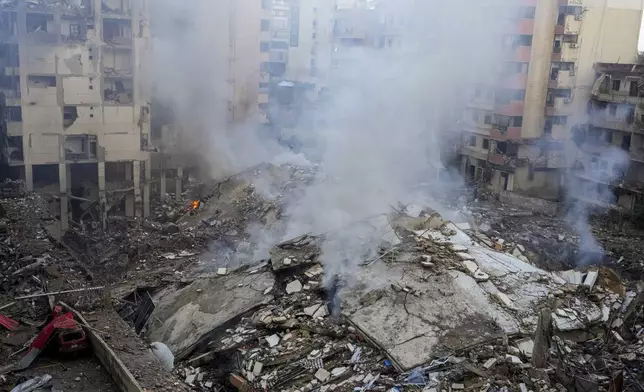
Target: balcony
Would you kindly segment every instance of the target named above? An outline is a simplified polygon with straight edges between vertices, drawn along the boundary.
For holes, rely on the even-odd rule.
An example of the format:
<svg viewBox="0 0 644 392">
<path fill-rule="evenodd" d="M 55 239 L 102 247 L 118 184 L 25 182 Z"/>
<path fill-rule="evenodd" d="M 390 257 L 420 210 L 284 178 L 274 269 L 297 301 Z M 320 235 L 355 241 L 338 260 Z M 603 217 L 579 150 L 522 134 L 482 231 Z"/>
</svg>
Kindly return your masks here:
<svg viewBox="0 0 644 392">
<path fill-rule="evenodd" d="M 535 170 L 543 170 L 560 169 L 566 167 L 566 162 L 565 155 L 563 151 L 546 151 L 545 154 L 538 157 L 530 160 Z"/>
<path fill-rule="evenodd" d="M 522 127 L 505 127 L 497 125 L 493 125 L 490 134 L 490 138 L 494 140 L 504 141 L 507 140 L 520 140 L 522 137 L 521 132 L 522 134 Z"/>
<path fill-rule="evenodd" d="M 573 88 L 575 84 L 575 78 L 574 71 L 568 70 L 559 70 L 555 75 L 551 75 L 551 77 L 548 83 L 548 88 Z"/>
<path fill-rule="evenodd" d="M 596 99 L 602 101 L 616 103 L 637 105 L 644 104 L 644 97 L 640 96 L 639 91 L 612 90 L 609 86 L 611 79 L 608 74 L 602 74 L 595 82 L 591 91 L 591 96 Z"/>
<path fill-rule="evenodd" d="M 574 62 L 578 59 L 579 55 L 579 43 L 562 43 L 560 47 L 554 47 L 551 61 L 558 62 Z"/>
<path fill-rule="evenodd" d="M 574 109 L 571 104 L 573 103 L 572 98 L 566 97 L 552 97 L 547 99 L 546 104 L 546 114 L 550 116 L 573 115 Z"/>
<path fill-rule="evenodd" d="M 528 159 L 505 155 L 498 152 L 490 152 L 488 155 L 488 163 L 498 169 L 503 171 L 514 172 L 516 168 L 524 166 L 528 163 Z"/>
<path fill-rule="evenodd" d="M 555 34 L 560 35 L 577 35 L 581 33 L 582 18 L 581 16 L 571 15 L 566 15 L 563 24 L 557 25 L 555 28 Z"/>
<path fill-rule="evenodd" d="M 594 127 L 610 129 L 625 132 L 631 132 L 634 127 L 634 121 L 633 117 L 629 118 L 619 118 L 596 115 L 589 116 L 589 124 Z"/>
<path fill-rule="evenodd" d="M 477 159 L 485 161 L 488 159 L 488 155 L 489 151 L 487 150 L 481 149 L 474 147 L 467 145 L 469 146 L 461 146 L 459 150 L 459 154 L 469 156 Z"/>
</svg>

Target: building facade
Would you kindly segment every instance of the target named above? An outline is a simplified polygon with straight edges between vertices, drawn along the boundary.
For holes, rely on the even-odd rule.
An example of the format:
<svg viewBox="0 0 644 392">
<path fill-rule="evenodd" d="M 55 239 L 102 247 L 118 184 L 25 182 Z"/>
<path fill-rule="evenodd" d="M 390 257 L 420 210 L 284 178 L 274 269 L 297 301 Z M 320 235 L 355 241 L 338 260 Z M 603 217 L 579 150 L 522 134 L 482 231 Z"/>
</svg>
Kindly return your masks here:
<svg viewBox="0 0 644 392">
<path fill-rule="evenodd" d="M 587 103 L 596 79 L 593 67 L 596 62 L 614 62 L 631 63 L 635 61 L 642 13 L 642 2 L 630 0 L 526 0 L 523 6 L 511 10 L 508 16 L 512 21 L 513 31 L 509 31 L 505 40 L 505 62 L 494 83 L 482 83 L 475 88 L 463 120 L 463 137 L 461 147 L 461 171 L 468 179 L 484 181 L 496 193 L 511 191 L 542 198 L 555 199 L 561 195 L 562 171 L 573 163 L 567 158 L 565 141 L 569 139 L 572 126 L 587 123 Z"/>
<path fill-rule="evenodd" d="M 575 185 L 568 192 L 570 197 L 588 204 L 618 209 L 622 211 L 641 214 L 644 210 L 644 64 L 599 63 L 594 66 L 596 77 L 587 105 L 588 123 L 577 125 L 572 129 L 570 155 L 574 160 L 569 172 L 568 182 Z"/>
<path fill-rule="evenodd" d="M 14 1 L 1 3 L 0 14 L 3 38 L 0 51 L 2 89 L 7 99 L 5 114 L 7 121 L 7 146 L 4 150 L 4 171 L 8 176 L 25 179 L 27 190 L 50 191 L 58 201 L 62 228 L 66 230 L 70 215 L 82 214 L 84 206 L 99 201 L 103 212 L 109 209 L 122 210 L 125 214 L 143 216 L 149 212 L 149 135 L 150 113 L 149 100 L 142 89 L 141 78 L 148 41 L 147 5 L 145 0 L 83 0 L 64 2 L 41 0 L 37 2 Z"/>
</svg>

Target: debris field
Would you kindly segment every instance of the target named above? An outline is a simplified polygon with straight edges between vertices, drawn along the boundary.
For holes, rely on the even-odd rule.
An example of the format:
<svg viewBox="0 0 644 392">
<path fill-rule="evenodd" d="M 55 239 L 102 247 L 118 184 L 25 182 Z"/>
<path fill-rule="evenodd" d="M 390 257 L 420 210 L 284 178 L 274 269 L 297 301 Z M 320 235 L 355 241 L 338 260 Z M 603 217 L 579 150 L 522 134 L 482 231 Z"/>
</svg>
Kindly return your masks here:
<svg viewBox="0 0 644 392">
<path fill-rule="evenodd" d="M 155 206 L 151 219 L 110 216 L 106 230 L 93 221 L 76 222 L 67 233 L 61 234 L 44 198 L 18 190 L 2 193 L 0 223 L 1 286 L 0 390 L 103 391 L 131 390 L 160 391 L 437 391 L 642 391 L 644 383 L 644 283 L 619 269 L 620 263 L 573 268 L 574 260 L 559 264 L 543 261 L 558 252 L 574 255 L 575 238 L 558 217 L 548 217 L 489 202 L 462 203 L 453 221 L 445 220 L 430 206 L 397 206 L 385 214 L 364 219 L 383 238 L 372 257 L 353 261 L 352 274 L 339 274 L 326 262 L 323 250 L 329 234 L 304 233 L 284 241 L 284 207 L 299 185 L 312 179 L 314 168 L 262 165 L 210 186 L 187 187 L 183 203 L 172 200 Z M 25 370 L 17 370 L 50 322 L 55 324 L 54 337 L 73 327 L 82 330 L 89 350 L 68 355 L 49 341 Z M 72 325 L 56 323 L 55 308 L 73 320 Z M 529 218 L 551 231 L 525 230 Z M 272 244 L 259 242 L 258 229 L 275 239 Z M 116 366 L 105 359 L 118 359 Z"/>
</svg>

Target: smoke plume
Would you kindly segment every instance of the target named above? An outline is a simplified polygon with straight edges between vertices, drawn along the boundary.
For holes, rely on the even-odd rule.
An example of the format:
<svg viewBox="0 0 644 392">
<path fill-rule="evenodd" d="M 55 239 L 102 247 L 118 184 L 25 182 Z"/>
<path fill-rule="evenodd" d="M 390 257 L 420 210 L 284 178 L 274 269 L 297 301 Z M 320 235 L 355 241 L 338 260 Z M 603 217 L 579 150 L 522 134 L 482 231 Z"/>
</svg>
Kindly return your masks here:
<svg viewBox="0 0 644 392">
<path fill-rule="evenodd" d="M 319 165 L 316 179 L 302 191 L 303 196 L 288 205 L 285 212 L 286 228 L 282 240 L 306 233 L 327 233 L 321 258 L 328 276 L 351 276 L 356 272 L 357 265 L 373 256 L 388 229 L 382 219 L 397 202 L 423 204 L 429 203 L 428 193 L 418 189 L 423 183 L 435 193 L 445 193 L 455 184 L 436 175 L 442 169 L 441 156 L 445 151 L 445 138 L 461 131 L 457 123 L 477 83 L 494 83 L 505 56 L 502 45 L 505 32 L 511 31 L 506 9 L 519 9 L 519 0 L 457 0 L 446 2 L 431 1 L 390 0 L 379 2 L 371 17 L 376 30 L 391 33 L 366 45 L 352 45 L 337 39 L 333 45 L 333 66 L 325 83 L 329 88 L 331 101 L 301 118 L 299 124 L 308 124 L 295 132 L 309 136 L 302 150 Z M 255 131 L 252 122 L 226 123 L 225 83 L 229 70 L 212 42 L 229 37 L 216 27 L 210 17 L 223 13 L 219 6 L 226 1 L 194 0 L 188 1 L 158 0 L 153 3 L 155 41 L 153 51 L 155 96 L 172 106 L 186 141 L 209 163 L 212 175 L 239 171 L 261 161 L 291 160 L 295 155 L 272 138 Z M 265 249 L 268 242 L 277 242 L 274 232 L 259 241 Z"/>
</svg>

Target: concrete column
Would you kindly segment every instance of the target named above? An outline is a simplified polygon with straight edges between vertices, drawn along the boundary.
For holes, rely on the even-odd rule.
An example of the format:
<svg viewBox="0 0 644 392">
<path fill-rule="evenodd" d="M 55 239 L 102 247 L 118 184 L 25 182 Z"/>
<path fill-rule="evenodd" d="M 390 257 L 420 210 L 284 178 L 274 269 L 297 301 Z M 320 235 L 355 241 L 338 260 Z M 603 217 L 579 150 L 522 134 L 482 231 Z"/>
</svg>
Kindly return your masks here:
<svg viewBox="0 0 644 392">
<path fill-rule="evenodd" d="M 130 217 L 134 216 L 134 192 L 129 192 L 125 197 L 125 210 L 126 216 Z M 126 162 L 125 165 L 126 168 L 125 173 L 125 179 L 128 184 L 131 184 L 133 179 L 133 167 L 132 162 Z"/>
<path fill-rule="evenodd" d="M 144 165 L 144 176 L 143 199 L 143 216 L 148 217 L 150 213 L 150 182 L 152 174 L 151 173 L 151 159 L 149 158 L 145 161 L 143 161 Z"/>
<path fill-rule="evenodd" d="M 161 201 L 165 201 L 166 195 L 167 193 L 166 176 L 165 170 L 161 170 L 160 179 L 160 197 Z"/>
<path fill-rule="evenodd" d="M 140 161 L 134 161 L 132 165 L 133 167 L 134 196 L 135 206 L 135 217 L 142 217 L 142 199 L 140 179 L 141 179 Z"/>
<path fill-rule="evenodd" d="M 181 202 L 182 198 L 182 186 L 183 168 L 179 167 L 178 169 L 177 167 L 176 178 L 176 188 L 175 186 L 176 200 Z"/>
<path fill-rule="evenodd" d="M 67 182 L 66 180 L 67 186 L 67 194 L 70 195 L 71 195 L 72 178 L 71 171 L 71 165 L 65 165 L 66 167 L 66 176 Z"/>
<path fill-rule="evenodd" d="M 26 191 L 31 192 L 32 192 L 34 188 L 33 183 L 33 167 L 31 164 L 27 164 L 24 166 L 25 174 L 25 183 Z"/>
<path fill-rule="evenodd" d="M 68 190 L 69 186 L 68 183 L 70 179 L 67 176 L 68 171 L 66 163 L 61 163 L 63 164 L 59 164 L 59 178 L 60 206 L 60 227 L 63 232 L 67 230 L 69 225 L 68 222 L 69 217 L 68 208 Z"/>
<path fill-rule="evenodd" d="M 106 229 L 107 221 L 107 204 L 105 169 L 105 162 L 98 162 L 98 176 L 99 198 L 99 203 L 100 219 L 102 227 Z"/>
</svg>

